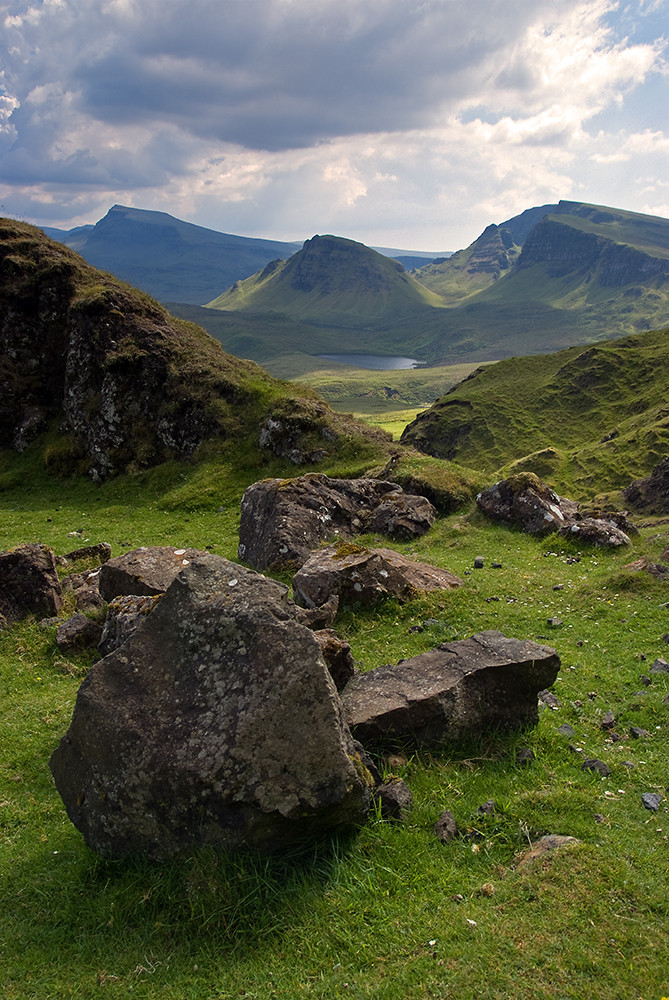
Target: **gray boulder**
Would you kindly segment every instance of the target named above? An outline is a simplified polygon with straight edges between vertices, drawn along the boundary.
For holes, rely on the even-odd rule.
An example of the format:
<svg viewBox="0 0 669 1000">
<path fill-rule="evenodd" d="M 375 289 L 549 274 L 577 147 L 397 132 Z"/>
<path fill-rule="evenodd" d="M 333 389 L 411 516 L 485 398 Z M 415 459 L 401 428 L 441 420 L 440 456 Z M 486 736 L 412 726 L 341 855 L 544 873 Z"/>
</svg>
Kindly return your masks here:
<svg viewBox="0 0 669 1000">
<path fill-rule="evenodd" d="M 617 547 L 631 544 L 631 539 L 618 525 L 614 519 L 603 518 L 587 518 L 576 520 L 560 529 L 560 534 L 577 540 L 577 541 L 602 547 Z"/>
<path fill-rule="evenodd" d="M 100 570 L 98 585 L 100 593 L 107 602 L 120 595 L 146 595 L 153 596 L 165 592 L 180 571 L 189 564 L 192 559 L 200 554 L 200 550 L 187 548 L 180 549 L 167 546 L 154 546 L 135 549 L 104 563 Z"/>
<path fill-rule="evenodd" d="M 174 857 L 199 845 L 244 846 L 270 852 L 334 829 L 347 830 L 364 821 L 369 809 L 371 780 L 345 722 L 340 701 L 313 633 L 296 622 L 286 587 L 212 554 L 202 552 L 189 560 L 145 622 L 121 647 L 93 666 L 79 690 L 70 728 L 51 758 L 50 768 L 71 820 L 94 850 L 109 858 L 140 851 L 156 858 Z"/>
<path fill-rule="evenodd" d="M 536 724 L 538 720 L 537 693 L 555 681 L 561 662 L 554 649 L 532 642 L 508 638 L 498 631 L 485 631 L 465 640 L 448 643 L 395 665 L 383 666 L 354 678 L 347 686 L 342 695 L 345 714 L 353 733 L 368 749 L 388 741 L 427 745 L 475 736 L 484 728 L 518 728 Z"/>
<path fill-rule="evenodd" d="M 35 614 L 41 618 L 56 616 L 62 607 L 62 589 L 58 578 L 54 554 L 50 548 L 41 544 L 25 544 L 0 553 L 0 620 L 4 621 L 5 627 L 31 614 Z"/>
<path fill-rule="evenodd" d="M 321 474 L 309 474 L 292 479 L 268 479 L 253 484 L 245 491 L 241 506 L 239 557 L 257 569 L 295 567 L 302 565 L 312 550 L 326 540 L 349 540 L 359 533 L 374 531 L 396 539 L 406 539 L 422 535 L 432 526 L 436 516 L 435 509 L 426 498 L 407 494 L 396 484 L 372 479 L 336 480 Z"/>
<path fill-rule="evenodd" d="M 360 546 L 343 544 L 315 550 L 293 578 L 293 592 L 297 603 L 308 608 L 319 607 L 335 594 L 344 600 L 370 605 L 391 596 L 403 601 L 409 600 L 420 592 L 454 589 L 462 585 L 462 580 L 450 572 L 425 563 L 411 560 L 397 552 L 386 548 L 370 549 Z"/>
<path fill-rule="evenodd" d="M 532 473 L 521 473 L 500 481 L 477 495 L 476 502 L 480 509 L 493 520 L 513 525 L 531 534 L 544 535 L 554 532 L 567 525 L 571 524 L 578 511 L 578 503 L 560 496 Z"/>
</svg>

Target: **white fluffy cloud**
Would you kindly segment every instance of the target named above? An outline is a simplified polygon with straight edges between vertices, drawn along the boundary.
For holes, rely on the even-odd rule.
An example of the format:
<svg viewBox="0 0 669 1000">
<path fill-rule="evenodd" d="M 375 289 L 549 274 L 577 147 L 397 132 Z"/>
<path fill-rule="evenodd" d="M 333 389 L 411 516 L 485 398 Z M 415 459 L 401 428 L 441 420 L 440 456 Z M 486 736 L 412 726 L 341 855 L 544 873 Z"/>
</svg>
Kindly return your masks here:
<svg viewBox="0 0 669 1000">
<path fill-rule="evenodd" d="M 0 30 L 6 56 L 0 82 L 0 198 L 6 211 L 43 223 L 70 225 L 97 220 L 114 201 L 163 211 L 226 231 L 294 239 L 329 230 L 377 244 L 443 250 L 467 244 L 489 221 L 500 221 L 534 204 L 570 197 L 660 213 L 667 200 L 666 63 L 661 27 L 668 0 L 519 0 L 514 4 L 493 0 L 383 0 L 189 0 L 21 0 L 0 0 Z"/>
</svg>

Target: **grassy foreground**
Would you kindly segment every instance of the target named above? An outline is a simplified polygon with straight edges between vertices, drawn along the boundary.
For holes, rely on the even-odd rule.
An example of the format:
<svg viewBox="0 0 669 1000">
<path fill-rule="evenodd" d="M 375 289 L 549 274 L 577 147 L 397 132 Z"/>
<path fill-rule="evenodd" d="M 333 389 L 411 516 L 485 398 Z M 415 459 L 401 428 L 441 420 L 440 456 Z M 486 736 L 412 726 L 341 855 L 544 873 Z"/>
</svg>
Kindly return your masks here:
<svg viewBox="0 0 669 1000">
<path fill-rule="evenodd" d="M 669 542 L 668 525 L 649 524 L 626 552 L 577 551 L 567 543 L 534 539 L 486 523 L 472 507 L 440 520 L 424 539 L 398 548 L 457 572 L 466 582 L 461 590 L 399 605 L 390 601 L 374 613 L 346 608 L 335 624 L 364 670 L 488 628 L 554 645 L 563 661 L 554 690 L 560 707 L 544 710 L 532 732 L 474 738 L 470 745 L 428 754 L 404 747 L 382 767 L 410 782 L 416 805 L 401 824 L 374 819 L 354 837 L 327 839 L 287 856 L 268 858 L 200 851 L 176 863 L 104 862 L 89 851 L 69 821 L 48 772 L 47 759 L 66 730 L 87 657 L 65 658 L 55 645 L 54 631 L 29 620 L 0 635 L 0 993 L 6 1000 L 133 997 L 166 1000 L 317 998 L 544 1000 L 658 1000 L 669 995 L 669 817 L 666 796 L 657 813 L 643 809 L 642 792 L 668 793 L 669 674 L 649 673 L 654 658 L 669 655 L 669 588 L 646 574 L 634 574 L 623 566 L 644 554 L 656 562 Z M 211 545 L 216 553 L 235 558 L 240 492 L 261 472 L 222 464 L 203 470 L 175 466 L 102 486 L 46 479 L 26 464 L 14 472 L 30 489 L 0 475 L 0 548 L 27 541 L 45 541 L 61 554 L 82 543 L 69 533 L 83 529 L 82 539 L 111 542 L 115 555 L 140 544 Z M 520 867 L 521 854 L 544 833 L 572 835 L 579 843 Z M 463 836 L 444 846 L 432 834 L 434 820 L 447 808 L 454 812 Z M 606 760 L 612 775 L 605 779 L 580 769 L 585 756 Z M 606 711 L 614 711 L 617 742 L 600 725 Z M 518 767 L 514 755 L 529 746 L 536 756 L 530 766 Z M 492 798 L 497 808 L 491 816 L 477 815 L 478 806 Z M 630 726 L 645 729 L 649 735 L 631 739 Z M 477 554 L 485 557 L 484 569 L 472 569 Z"/>
</svg>

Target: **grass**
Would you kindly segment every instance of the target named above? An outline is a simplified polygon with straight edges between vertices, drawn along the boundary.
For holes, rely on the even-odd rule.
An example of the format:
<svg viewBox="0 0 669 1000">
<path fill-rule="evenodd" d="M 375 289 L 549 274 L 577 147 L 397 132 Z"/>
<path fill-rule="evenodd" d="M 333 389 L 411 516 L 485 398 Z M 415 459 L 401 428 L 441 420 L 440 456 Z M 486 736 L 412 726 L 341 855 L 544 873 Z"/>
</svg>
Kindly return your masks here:
<svg viewBox="0 0 669 1000">
<path fill-rule="evenodd" d="M 406 779 L 414 792 L 414 808 L 400 824 L 373 818 L 354 838 L 327 838 L 291 854 L 269 858 L 197 850 L 182 861 L 159 864 L 137 858 L 114 863 L 96 858 L 70 823 L 50 778 L 47 759 L 67 728 L 76 692 L 91 657 L 64 657 L 54 643 L 54 632 L 29 619 L 0 635 L 2 750 L 0 761 L 0 991 L 7 1000 L 134 997 L 167 1000 L 221 1000 L 234 997 L 441 1000 L 458 997 L 525 1000 L 656 1000 L 669 994 L 668 799 L 655 814 L 642 808 L 643 791 L 666 793 L 669 674 L 649 674 L 654 658 L 668 654 L 669 594 L 661 582 L 623 567 L 642 554 L 656 562 L 669 539 L 663 524 L 645 527 L 631 552 L 578 552 L 571 543 L 536 539 L 487 523 L 471 504 L 441 518 L 425 538 L 397 548 L 460 574 L 465 587 L 400 605 L 390 600 L 374 612 L 345 607 L 336 624 L 364 670 L 488 628 L 554 645 L 564 664 L 554 689 L 561 707 L 542 711 L 538 727 L 523 733 L 477 735 L 469 744 L 427 754 L 410 749 L 381 767 Z M 115 555 L 137 544 L 210 545 L 229 558 L 236 552 L 239 498 L 246 483 L 268 472 L 221 459 L 204 468 L 173 465 L 104 485 L 47 478 L 28 453 L 6 470 L 0 501 L 0 546 L 43 540 L 60 554 L 82 543 L 69 533 L 84 528 L 83 538 L 111 543 Z M 524 867 L 517 866 L 522 852 L 544 832 L 573 835 L 579 843 Z M 445 808 L 452 809 L 463 835 L 447 846 L 434 839 L 431 826 Z M 607 780 L 580 770 L 584 755 L 603 758 L 613 771 Z M 616 715 L 617 743 L 600 726 L 608 708 Z M 527 745 L 536 757 L 527 768 L 515 765 L 515 753 Z M 482 818 L 477 806 L 493 798 L 496 813 Z M 631 725 L 645 728 L 649 737 L 631 740 Z M 483 570 L 472 569 L 477 554 L 486 560 Z M 557 731 L 565 722 L 574 729 L 570 737 Z"/>
</svg>

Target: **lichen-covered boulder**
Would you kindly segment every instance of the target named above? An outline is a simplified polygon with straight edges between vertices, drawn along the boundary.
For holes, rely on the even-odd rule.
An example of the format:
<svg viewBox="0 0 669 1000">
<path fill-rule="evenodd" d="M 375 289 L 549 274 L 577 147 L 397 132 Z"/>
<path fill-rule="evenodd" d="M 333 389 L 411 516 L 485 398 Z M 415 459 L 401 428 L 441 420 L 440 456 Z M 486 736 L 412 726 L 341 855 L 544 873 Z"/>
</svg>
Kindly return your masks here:
<svg viewBox="0 0 669 1000">
<path fill-rule="evenodd" d="M 296 622 L 286 587 L 210 553 L 201 553 L 189 560 L 141 627 L 118 649 L 93 666 L 80 688 L 70 728 L 50 760 L 51 771 L 70 817 L 92 848 L 108 858 L 139 851 L 155 858 L 173 857 L 200 845 L 244 846 L 270 852 L 334 829 L 347 830 L 366 820 L 373 782 L 343 718 L 339 697 L 312 632 Z"/>
<path fill-rule="evenodd" d="M 434 649 L 394 665 L 382 666 L 353 678 L 342 694 L 345 713 L 353 734 L 368 750 L 389 741 L 425 745 L 477 737 L 483 729 L 523 728 L 538 722 L 538 693 L 555 682 L 561 662 L 554 648 L 507 637 L 498 631 L 488 630 L 466 639 L 442 644 Z"/>
<path fill-rule="evenodd" d="M 561 528 L 572 523 L 578 511 L 578 503 L 560 496 L 535 475 L 531 473 L 520 473 L 505 480 L 501 480 L 476 496 L 476 503 L 487 516 L 496 521 L 513 525 L 531 534 L 543 535 L 557 531 Z"/>
<path fill-rule="evenodd" d="M 315 550 L 293 578 L 292 584 L 296 603 L 308 608 L 320 607 L 334 594 L 346 601 L 369 605 L 387 597 L 394 597 L 402 601 L 409 600 L 420 592 L 454 589 L 462 585 L 462 580 L 452 573 L 423 562 L 414 561 L 395 551 L 385 548 L 370 549 L 352 544 L 344 544 Z"/>
<path fill-rule="evenodd" d="M 323 542 L 331 540 L 348 540 L 363 532 L 377 532 L 391 538 L 406 539 L 422 535 L 433 525 L 436 515 L 435 509 L 426 498 L 405 493 L 397 484 L 371 479 L 337 480 L 321 474 L 310 474 L 291 479 L 270 479 L 251 484 L 242 498 L 238 557 L 257 569 L 298 567 L 304 563 L 310 552 Z"/>
</svg>

